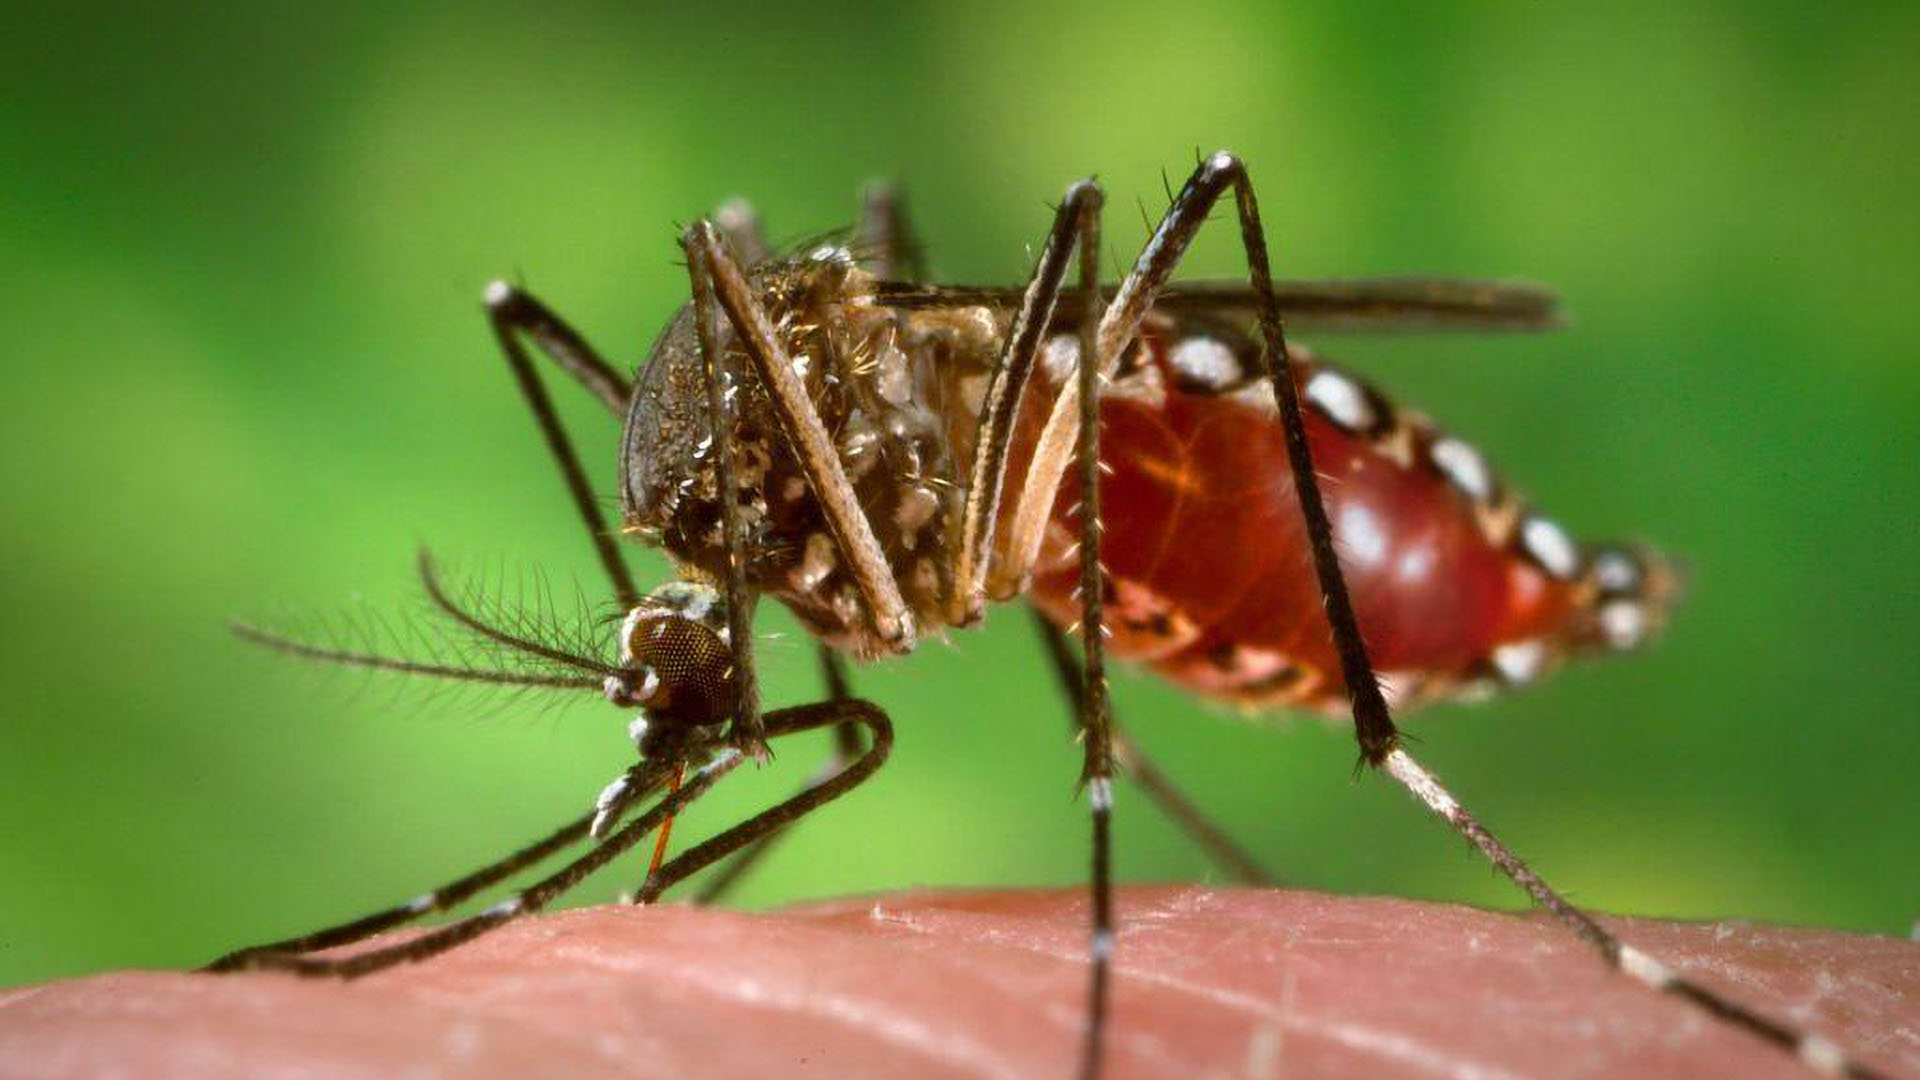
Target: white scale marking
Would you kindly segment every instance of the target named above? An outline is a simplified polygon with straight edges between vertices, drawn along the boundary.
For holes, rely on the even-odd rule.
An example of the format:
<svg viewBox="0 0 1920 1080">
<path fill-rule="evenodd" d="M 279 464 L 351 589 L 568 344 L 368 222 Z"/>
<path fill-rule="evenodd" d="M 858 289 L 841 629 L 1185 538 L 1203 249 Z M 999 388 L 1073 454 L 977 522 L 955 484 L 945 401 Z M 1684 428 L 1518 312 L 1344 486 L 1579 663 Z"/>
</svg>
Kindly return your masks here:
<svg viewBox="0 0 1920 1080">
<path fill-rule="evenodd" d="M 1597 556 L 1593 566 L 1593 576 L 1600 588 L 1611 593 L 1625 593 L 1637 589 L 1640 584 L 1640 570 L 1634 559 L 1618 551 L 1610 551 Z"/>
<path fill-rule="evenodd" d="M 1613 601 L 1602 606 L 1598 615 L 1600 627 L 1610 646 L 1616 649 L 1629 649 L 1639 644 L 1645 637 L 1648 627 L 1648 618 L 1645 610 L 1639 603 L 1631 601 Z"/>
<path fill-rule="evenodd" d="M 1461 809 L 1458 803 L 1434 776 L 1412 759 L 1404 750 L 1396 748 L 1387 755 L 1385 767 L 1389 773 L 1415 793 L 1432 811 L 1450 822 L 1456 823 L 1460 820 Z"/>
<path fill-rule="evenodd" d="M 1239 363 L 1231 349 L 1219 341 L 1203 336 L 1196 336 L 1180 340 L 1171 351 L 1169 362 L 1175 370 L 1192 382 L 1216 390 L 1224 389 L 1241 381 L 1243 374 Z"/>
<path fill-rule="evenodd" d="M 629 612 L 624 621 L 619 637 L 620 658 L 623 664 L 632 662 L 631 640 L 640 621 L 644 616 L 646 609 L 642 607 L 636 607 Z"/>
<path fill-rule="evenodd" d="M 701 621 L 719 601 L 718 593 L 709 587 L 693 584 L 687 591 L 687 597 L 683 611 L 686 618 L 693 621 Z"/>
<path fill-rule="evenodd" d="M 1386 534 L 1373 510 L 1362 502 L 1354 501 L 1347 504 L 1341 512 L 1338 523 L 1337 537 L 1347 556 L 1356 563 L 1371 565 L 1379 562 L 1387 553 L 1388 542 Z"/>
<path fill-rule="evenodd" d="M 1079 345 L 1077 337 L 1070 335 L 1057 335 L 1047 341 L 1042 351 L 1041 364 L 1050 379 L 1057 384 L 1063 383 L 1076 373 L 1079 353 Z"/>
<path fill-rule="evenodd" d="M 1797 1050 L 1801 1059 L 1814 1069 L 1830 1075 L 1843 1075 L 1849 1062 L 1846 1053 L 1838 1044 L 1819 1036 L 1804 1036 Z"/>
<path fill-rule="evenodd" d="M 519 914 L 523 907 L 523 896 L 515 895 L 491 906 L 482 913 L 482 917 L 490 917 L 511 916 Z"/>
<path fill-rule="evenodd" d="M 1579 569 L 1578 548 L 1569 536 L 1557 523 L 1543 517 L 1529 516 L 1524 523 L 1521 532 L 1522 543 L 1535 561 L 1556 578 L 1571 579 Z"/>
<path fill-rule="evenodd" d="M 403 909 L 412 914 L 422 914 L 433 910 L 436 905 L 437 898 L 435 893 L 427 893 L 416 897 L 403 905 Z"/>
<path fill-rule="evenodd" d="M 1376 682 L 1383 696 L 1390 708 L 1398 709 L 1404 706 L 1422 683 L 1421 676 L 1416 672 L 1377 672 Z"/>
<path fill-rule="evenodd" d="M 1340 373 L 1329 370 L 1320 370 L 1307 381 L 1304 396 L 1322 413 L 1346 430 L 1356 432 L 1372 428 L 1376 422 L 1374 412 L 1358 384 Z"/>
<path fill-rule="evenodd" d="M 1507 683 L 1514 685 L 1524 685 L 1537 679 L 1544 671 L 1548 654 L 1547 646 L 1541 641 L 1536 639 L 1504 644 L 1495 648 L 1492 654 L 1492 661 L 1496 669 Z"/>
<path fill-rule="evenodd" d="M 512 286 L 504 280 L 495 280 L 486 287 L 484 294 L 484 302 L 490 307 L 500 307 L 511 299 L 513 291 Z"/>
<path fill-rule="evenodd" d="M 1429 452 L 1432 461 L 1458 490 L 1475 500 L 1488 501 L 1493 495 L 1492 474 L 1481 454 L 1470 445 L 1456 438 L 1447 437 L 1433 443 Z"/>
<path fill-rule="evenodd" d="M 1090 804 L 1093 810 L 1098 813 L 1105 813 L 1110 812 L 1112 805 L 1112 787 L 1110 778 L 1104 777 L 1096 777 L 1089 781 L 1088 785 Z"/>
<path fill-rule="evenodd" d="M 627 774 L 623 773 L 607 784 L 598 795 L 596 801 L 596 808 L 603 811 L 624 794 L 629 785 L 629 778 Z"/>
<path fill-rule="evenodd" d="M 596 799 L 596 813 L 588 834 L 595 839 L 602 839 L 610 823 L 610 811 L 626 792 L 629 782 L 628 775 L 623 773 L 605 786 Z"/>
<path fill-rule="evenodd" d="M 1266 680 L 1278 674 L 1290 665 L 1291 661 L 1287 655 L 1276 651 L 1255 646 L 1235 645 L 1227 656 L 1226 669 L 1223 673 L 1228 681 L 1228 685 L 1239 686 Z"/>
<path fill-rule="evenodd" d="M 1675 980 L 1676 976 L 1667 966 L 1646 953 L 1631 946 L 1622 945 L 1619 951 L 1619 966 L 1622 971 L 1656 990 L 1668 988 Z"/>
</svg>

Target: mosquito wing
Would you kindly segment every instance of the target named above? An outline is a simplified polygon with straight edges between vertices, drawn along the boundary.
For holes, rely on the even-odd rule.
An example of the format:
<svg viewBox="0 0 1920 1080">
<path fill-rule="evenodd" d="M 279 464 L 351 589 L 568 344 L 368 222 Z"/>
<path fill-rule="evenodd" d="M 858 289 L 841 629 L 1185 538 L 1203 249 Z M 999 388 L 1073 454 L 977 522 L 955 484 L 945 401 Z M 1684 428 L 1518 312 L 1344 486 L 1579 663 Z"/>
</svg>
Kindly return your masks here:
<svg viewBox="0 0 1920 1080">
<path fill-rule="evenodd" d="M 1410 276 L 1281 282 L 1275 287 L 1283 315 L 1294 328 L 1323 331 L 1544 330 L 1561 326 L 1556 294 L 1544 287 L 1523 283 Z M 1257 317 L 1257 300 L 1250 285 L 1236 282 L 1194 282 L 1170 286 L 1157 301 L 1154 309 L 1170 315 L 1252 323 Z M 878 285 L 877 300 L 901 308 L 934 308 L 966 305 L 1017 306 L 1023 293 L 1019 288 L 950 286 L 889 282 Z M 1077 301 L 1063 294 L 1055 318 L 1066 321 L 1077 317 Z M 1115 292 L 1111 285 L 1102 291 L 1109 300 Z"/>
</svg>

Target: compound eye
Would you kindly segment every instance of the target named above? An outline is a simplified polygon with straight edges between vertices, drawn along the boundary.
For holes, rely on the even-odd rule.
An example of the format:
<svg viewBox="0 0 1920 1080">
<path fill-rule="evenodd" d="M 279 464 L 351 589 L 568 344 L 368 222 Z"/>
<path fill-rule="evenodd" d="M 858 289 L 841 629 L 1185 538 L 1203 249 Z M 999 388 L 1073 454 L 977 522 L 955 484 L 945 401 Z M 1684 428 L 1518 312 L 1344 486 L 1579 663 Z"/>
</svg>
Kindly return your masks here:
<svg viewBox="0 0 1920 1080">
<path fill-rule="evenodd" d="M 652 692 L 636 695 L 658 727 L 675 728 L 705 727 L 731 719 L 735 704 L 732 652 L 720 634 L 701 621 L 642 608 L 634 611 L 625 624 L 623 648 L 632 669 L 643 672 L 641 685 L 654 683 Z"/>
</svg>

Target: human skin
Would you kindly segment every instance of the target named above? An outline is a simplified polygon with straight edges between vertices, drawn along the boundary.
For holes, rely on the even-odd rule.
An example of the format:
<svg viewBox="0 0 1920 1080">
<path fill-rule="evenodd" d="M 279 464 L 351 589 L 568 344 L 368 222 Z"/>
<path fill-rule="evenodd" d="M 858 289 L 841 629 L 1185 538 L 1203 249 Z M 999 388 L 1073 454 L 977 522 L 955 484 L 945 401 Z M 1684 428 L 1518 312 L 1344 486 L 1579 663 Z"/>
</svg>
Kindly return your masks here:
<svg viewBox="0 0 1920 1080">
<path fill-rule="evenodd" d="M 523 919 L 437 958 L 349 982 L 265 973 L 122 972 L 0 992 L 0 1073 L 9 1076 L 598 1076 L 1071 1077 L 1086 989 L 1084 897 L 1077 891 L 899 893 L 751 913 L 680 906 L 588 908 Z M 1123 889 L 1107 1076 L 1386 1077 L 1815 1076 L 1792 1056 L 1615 973 L 1549 920 L 1440 904 L 1271 890 L 1164 886 Z M 1711 986 L 1836 1041 L 1892 1075 L 1920 1076 L 1920 943 L 1760 924 L 1609 919 L 1625 938 Z"/>
</svg>

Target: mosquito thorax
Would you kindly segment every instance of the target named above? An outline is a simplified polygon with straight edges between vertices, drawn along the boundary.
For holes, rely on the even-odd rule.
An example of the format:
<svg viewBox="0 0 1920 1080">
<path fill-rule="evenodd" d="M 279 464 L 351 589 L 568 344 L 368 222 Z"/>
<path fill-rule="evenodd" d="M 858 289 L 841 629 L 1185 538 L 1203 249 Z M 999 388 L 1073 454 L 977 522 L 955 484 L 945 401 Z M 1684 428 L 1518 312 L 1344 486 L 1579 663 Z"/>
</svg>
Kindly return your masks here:
<svg viewBox="0 0 1920 1080">
<path fill-rule="evenodd" d="M 748 279 L 796 376 L 805 387 L 921 635 L 941 629 L 952 584 L 950 566 L 980 397 L 1008 318 L 1002 310 L 966 305 L 911 311 L 878 301 L 875 280 L 841 247 L 823 246 L 791 260 L 753 268 Z M 730 326 L 721 327 L 726 352 L 719 370 L 732 407 L 733 431 L 717 439 L 708 422 L 705 373 L 691 309 L 684 307 L 660 335 L 635 382 L 622 449 L 622 525 L 710 579 L 724 576 L 727 565 L 721 529 L 717 447 L 730 444 L 749 588 L 783 602 L 812 634 L 834 646 L 863 656 L 889 653 L 893 645 L 876 635 L 856 582 L 763 388 Z"/>
<path fill-rule="evenodd" d="M 716 589 L 695 581 L 673 581 L 644 596 L 623 621 L 619 634 L 620 670 L 606 679 L 605 695 L 616 705 L 643 708 L 644 720 L 632 729 L 643 754 L 651 755 L 706 729 L 720 727 L 734 714 L 736 698 L 725 606 Z"/>
</svg>

